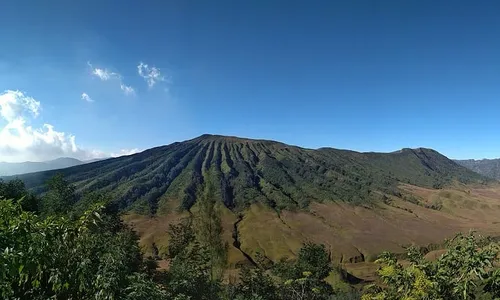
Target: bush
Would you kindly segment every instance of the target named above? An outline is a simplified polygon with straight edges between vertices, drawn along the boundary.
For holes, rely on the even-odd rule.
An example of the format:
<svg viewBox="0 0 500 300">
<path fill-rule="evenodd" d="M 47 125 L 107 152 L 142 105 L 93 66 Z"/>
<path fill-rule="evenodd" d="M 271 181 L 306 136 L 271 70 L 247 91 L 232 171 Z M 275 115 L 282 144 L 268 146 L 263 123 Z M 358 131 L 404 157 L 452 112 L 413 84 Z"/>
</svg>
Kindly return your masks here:
<svg viewBox="0 0 500 300">
<path fill-rule="evenodd" d="M 105 207 L 97 204 L 75 221 L 63 216 L 50 216 L 44 219 L 31 212 L 23 211 L 20 205 L 11 201 L 0 201 L 0 271 L 0 296 L 4 299 L 115 299 L 119 298 L 132 299 L 143 299 L 142 297 L 136 298 L 140 290 L 146 287 L 151 291 L 152 283 L 142 275 L 138 275 L 142 268 L 142 261 L 136 235 L 125 227 L 118 231 L 109 230 L 115 225 L 107 223 L 113 219 L 104 215 Z"/>
<path fill-rule="evenodd" d="M 383 265 L 378 272 L 384 284 L 383 286 L 372 285 L 367 288 L 367 293 L 361 298 L 365 300 L 374 299 L 447 299 L 451 300 L 458 299 L 490 299 L 497 299 L 500 295 L 499 273 L 497 267 L 499 253 L 499 246 L 487 239 L 475 236 L 473 232 L 467 235 L 460 234 L 447 243 L 447 252 L 437 260 L 433 262 L 424 259 L 422 252 L 415 248 L 410 248 L 407 253 L 410 265 L 406 267 L 399 263 L 395 256 L 389 253 L 383 253 L 377 261 Z"/>
</svg>

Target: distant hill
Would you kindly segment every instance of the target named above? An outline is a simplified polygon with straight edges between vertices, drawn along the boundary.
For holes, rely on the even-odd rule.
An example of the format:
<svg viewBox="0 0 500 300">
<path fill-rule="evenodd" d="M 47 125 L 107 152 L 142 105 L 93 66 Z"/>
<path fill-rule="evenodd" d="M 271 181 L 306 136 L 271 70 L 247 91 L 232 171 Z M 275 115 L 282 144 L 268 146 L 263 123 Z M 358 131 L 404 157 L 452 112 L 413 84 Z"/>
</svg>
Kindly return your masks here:
<svg viewBox="0 0 500 300">
<path fill-rule="evenodd" d="M 81 161 L 77 159 L 66 157 L 53 160 L 41 162 L 28 162 L 14 163 L 0 162 L 0 176 L 6 176 L 37 172 L 49 170 L 60 169 L 74 166 L 83 164 L 88 162 Z"/>
<path fill-rule="evenodd" d="M 494 179 L 500 180 L 500 159 L 486 159 L 478 160 L 471 159 L 467 160 L 454 160 L 459 164 L 467 168 L 484 176 Z"/>
<path fill-rule="evenodd" d="M 61 170 L 69 181 L 74 183 L 79 190 L 99 190 L 109 192 L 115 196 L 122 209 L 134 209 L 141 212 L 154 213 L 163 210 L 171 198 L 179 202 L 182 209 L 189 209 L 195 204 L 198 193 L 208 181 L 214 182 L 220 199 L 226 207 L 233 211 L 243 209 L 253 203 L 261 203 L 276 210 L 306 208 L 311 202 L 338 201 L 359 204 L 365 204 L 381 198 L 383 194 L 399 194 L 399 184 L 406 183 L 422 187 L 437 188 L 456 183 L 484 183 L 488 179 L 463 167 L 435 151 L 430 149 L 406 149 L 391 153 L 365 153 L 327 148 L 312 150 L 284 144 L 280 142 L 211 135 L 204 135 L 194 139 L 150 149 L 140 153 L 72 167 Z M 43 184 L 56 170 L 20 176 L 28 186 L 43 192 Z"/>
</svg>

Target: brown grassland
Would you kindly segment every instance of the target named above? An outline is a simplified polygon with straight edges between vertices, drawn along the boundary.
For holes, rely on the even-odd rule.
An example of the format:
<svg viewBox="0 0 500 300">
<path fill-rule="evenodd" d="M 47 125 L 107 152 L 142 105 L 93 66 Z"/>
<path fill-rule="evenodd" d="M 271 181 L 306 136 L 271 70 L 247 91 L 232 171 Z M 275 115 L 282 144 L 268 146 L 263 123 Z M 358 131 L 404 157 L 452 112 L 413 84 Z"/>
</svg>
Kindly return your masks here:
<svg viewBox="0 0 500 300">
<path fill-rule="evenodd" d="M 218 206 L 224 229 L 224 238 L 228 244 L 228 257 L 229 269 L 235 269 L 244 264 L 251 263 L 245 255 L 253 258 L 258 251 L 271 260 L 276 261 L 284 257 L 293 258 L 303 243 L 307 241 L 325 244 L 331 253 L 332 261 L 340 265 L 354 276 L 366 280 L 374 280 L 377 265 L 373 262 L 382 251 L 390 251 L 403 254 L 405 246 L 412 245 L 426 246 L 434 244 L 427 255 L 431 260 L 440 255 L 439 244 L 456 233 L 475 230 L 484 235 L 500 236 L 500 185 L 493 184 L 484 187 L 458 185 L 451 188 L 433 189 L 404 185 L 400 187 L 417 201 L 411 202 L 395 197 L 371 206 L 355 206 L 338 202 L 312 203 L 307 210 L 278 212 L 260 204 L 253 204 L 239 216 L 222 205 Z M 146 253 L 151 253 L 153 242 L 162 251 L 168 244 L 168 225 L 177 222 L 182 218 L 190 215 L 186 212 L 180 214 L 176 208 L 179 202 L 169 199 L 165 213 L 152 217 L 135 214 L 127 214 L 123 216 L 124 220 L 133 226 L 140 236 L 140 242 Z M 240 244 L 239 249 L 232 245 L 236 236 Z M 196 207 L 190 211 L 196 216 Z"/>
</svg>

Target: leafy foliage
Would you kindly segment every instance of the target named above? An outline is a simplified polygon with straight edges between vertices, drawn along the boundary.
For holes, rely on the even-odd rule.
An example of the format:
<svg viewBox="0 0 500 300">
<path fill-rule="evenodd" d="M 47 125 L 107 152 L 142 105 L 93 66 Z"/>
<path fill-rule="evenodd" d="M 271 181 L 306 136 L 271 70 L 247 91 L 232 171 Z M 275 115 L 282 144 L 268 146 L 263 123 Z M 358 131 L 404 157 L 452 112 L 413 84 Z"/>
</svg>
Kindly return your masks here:
<svg viewBox="0 0 500 300">
<path fill-rule="evenodd" d="M 279 300 L 284 299 L 296 300 L 303 299 L 329 299 L 333 294 L 333 288 L 324 281 L 332 269 L 328 256 L 328 254 L 323 245 L 307 243 L 300 249 L 297 260 L 293 261 L 281 261 L 272 267 L 271 274 L 265 271 L 262 264 L 254 268 L 244 267 L 240 275 L 241 281 L 236 287 L 235 299 L 275 299 Z"/>
<path fill-rule="evenodd" d="M 196 242 L 194 242 L 190 247 L 172 259 L 169 271 L 167 272 L 165 284 L 169 299 L 188 299 L 207 300 L 218 299 L 220 290 L 220 279 L 214 279 L 212 273 L 212 268 L 210 258 L 210 252 L 206 249 Z"/>
<path fill-rule="evenodd" d="M 212 231 L 198 231 L 219 242 L 215 243 L 201 238 L 190 222 L 171 226 L 173 242 L 167 252 L 170 260 L 169 271 L 156 271 L 157 263 L 152 259 L 143 260 L 135 233 L 122 223 L 117 213 L 119 208 L 107 196 L 94 193 L 78 197 L 73 193 L 74 189 L 60 176 L 50 181 L 49 192 L 43 198 L 44 209 L 43 216 L 23 210 L 19 202 L 8 200 L 0 200 L 0 266 L 0 296 L 4 299 L 176 299 L 222 299 L 221 276 L 214 276 L 214 269 L 218 262 L 216 254 L 221 250 L 212 248 L 220 246 L 221 235 L 220 219 L 211 216 L 212 211 L 207 212 L 208 223 L 200 224 L 212 226 Z M 79 198 L 80 202 L 73 206 L 68 204 Z M 61 203 L 70 205 L 63 210 Z"/>
<path fill-rule="evenodd" d="M 52 215 L 57 215 L 66 214 L 72 207 L 76 202 L 75 187 L 65 180 L 62 173 L 57 173 L 54 177 L 50 178 L 47 182 L 48 192 L 42 197 L 42 209 L 45 214 Z"/>
<path fill-rule="evenodd" d="M 208 182 L 205 194 L 201 196 L 198 205 L 199 210 L 194 222 L 197 241 L 208 251 L 209 259 L 209 265 L 212 279 L 218 279 L 222 278 L 223 272 L 226 268 L 227 260 L 227 251 L 228 245 L 222 239 L 223 230 L 219 214 L 215 207 L 216 205 L 215 190 L 211 182 Z"/>
<path fill-rule="evenodd" d="M 170 238 L 166 256 L 170 259 L 174 258 L 183 251 L 188 248 L 191 243 L 195 240 L 195 235 L 194 231 L 192 227 L 192 223 L 191 219 L 183 219 L 180 223 L 176 224 L 169 224 L 169 234 Z"/>
<path fill-rule="evenodd" d="M 239 299 L 264 299 L 275 300 L 279 299 L 279 292 L 277 284 L 274 279 L 261 268 L 260 267 L 254 268 L 250 268 L 246 265 L 242 270 L 240 274 L 240 283 L 236 287 L 235 297 Z"/>
<path fill-rule="evenodd" d="M 0 294 L 5 299 L 45 299 L 49 298 L 64 299 L 87 299 L 94 296 L 98 299 L 116 299 L 126 294 L 126 288 L 131 282 L 133 274 L 141 269 L 141 257 L 135 234 L 124 228 L 118 231 L 110 230 L 117 225 L 108 223 L 102 216 L 104 207 L 97 205 L 87 212 L 76 221 L 72 221 L 65 217 L 48 216 L 45 220 L 30 212 L 23 211 L 19 205 L 10 201 L 0 201 L 0 262 L 3 267 L 0 272 Z"/>
<path fill-rule="evenodd" d="M 332 287 L 324 281 L 332 270 L 329 255 L 324 246 L 307 242 L 299 251 L 296 261 L 289 261 L 283 260 L 277 263 L 273 269 L 273 273 L 281 278 L 282 286 L 282 292 L 284 299 L 325 299 L 333 293 Z"/>
<path fill-rule="evenodd" d="M 82 202 L 73 208 L 72 204 L 78 199 L 72 186 L 60 175 L 48 181 L 49 188 L 47 193 L 41 200 L 28 193 L 20 181 L 0 183 L 0 199 L 21 197 L 21 201 L 11 200 L 0 200 L 0 278 L 0 296 L 5 299 L 148 299 L 145 295 L 155 298 L 163 292 L 152 280 L 142 259 L 136 234 L 120 221 L 117 207 L 104 195 L 92 194 L 82 197 Z M 27 197 L 32 198 L 33 206 L 25 207 Z M 41 202 L 41 209 L 37 204 Z"/>
<path fill-rule="evenodd" d="M 172 299 L 217 299 L 220 290 L 221 278 L 214 276 L 214 270 L 215 258 L 213 255 L 218 251 L 210 248 L 211 244 L 202 244 L 196 238 L 195 230 L 193 229 L 191 220 L 186 219 L 175 225 L 170 225 L 169 232 L 171 236 L 171 241 L 167 250 L 167 256 L 170 260 L 170 267 L 166 275 L 164 282 L 167 288 L 168 296 Z M 220 236 L 215 238 L 220 240 Z"/>
<path fill-rule="evenodd" d="M 0 180 L 0 199 L 9 199 L 15 201 L 19 201 L 19 202 L 24 210 L 34 212 L 38 211 L 39 207 L 37 198 L 31 193 L 26 189 L 24 182 L 19 179 L 15 179 L 7 182 Z"/>
<path fill-rule="evenodd" d="M 421 253 L 414 248 L 409 249 L 408 256 L 411 265 L 404 267 L 391 253 L 384 253 L 377 261 L 383 264 L 379 271 L 379 275 L 384 283 L 382 287 L 373 285 L 369 287 L 370 292 L 364 295 L 362 299 L 444 299 L 465 299 L 497 299 L 500 295 L 500 289 L 498 289 L 498 278 L 499 246 L 489 240 L 481 239 L 471 233 L 467 235 L 458 235 L 448 243 L 447 252 L 434 262 L 424 259 Z"/>
<path fill-rule="evenodd" d="M 299 251 L 297 261 L 288 261 L 285 259 L 277 263 L 274 267 L 274 273 L 277 275 L 286 279 L 292 279 L 301 278 L 304 272 L 312 273 L 308 277 L 314 278 L 320 280 L 327 277 L 332 269 L 330 263 L 329 256 L 324 246 L 308 242 Z"/>
</svg>

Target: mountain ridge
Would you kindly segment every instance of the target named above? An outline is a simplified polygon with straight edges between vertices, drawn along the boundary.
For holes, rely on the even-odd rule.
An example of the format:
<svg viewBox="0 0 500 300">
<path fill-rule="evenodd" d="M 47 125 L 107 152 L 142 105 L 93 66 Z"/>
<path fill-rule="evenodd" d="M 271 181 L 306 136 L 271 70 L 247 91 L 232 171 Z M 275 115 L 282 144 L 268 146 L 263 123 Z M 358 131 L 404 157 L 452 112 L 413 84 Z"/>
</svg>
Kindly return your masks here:
<svg viewBox="0 0 500 300">
<path fill-rule="evenodd" d="M 16 163 L 0 162 L 0 176 L 4 176 L 17 175 L 21 174 L 51 170 L 64 168 L 79 165 L 87 162 L 73 158 L 69 157 L 61 157 L 51 160 L 38 162 L 28 161 Z"/>
<path fill-rule="evenodd" d="M 457 160 L 453 160 L 463 166 L 469 169 L 482 175 L 493 179 L 500 180 L 500 158 L 495 159 L 483 159 L 475 160 L 477 159 Z"/>
<path fill-rule="evenodd" d="M 195 204 L 197 195 L 210 180 L 215 183 L 218 197 L 229 210 L 238 210 L 258 202 L 278 210 L 304 208 L 312 201 L 339 201 L 357 204 L 369 203 L 383 197 L 383 194 L 399 194 L 398 184 L 406 183 L 424 187 L 436 188 L 455 183 L 486 183 L 487 179 L 459 165 L 432 149 L 420 148 L 391 153 L 360 152 L 330 148 L 309 149 L 270 140 L 252 139 L 205 134 L 189 140 L 152 148 L 136 154 L 63 169 L 18 176 L 37 192 L 43 192 L 43 184 L 51 176 L 61 171 L 80 191 L 97 190 L 113 194 L 122 209 L 152 214 L 163 211 L 169 201 L 179 201 L 182 209 L 189 209 Z"/>
</svg>

